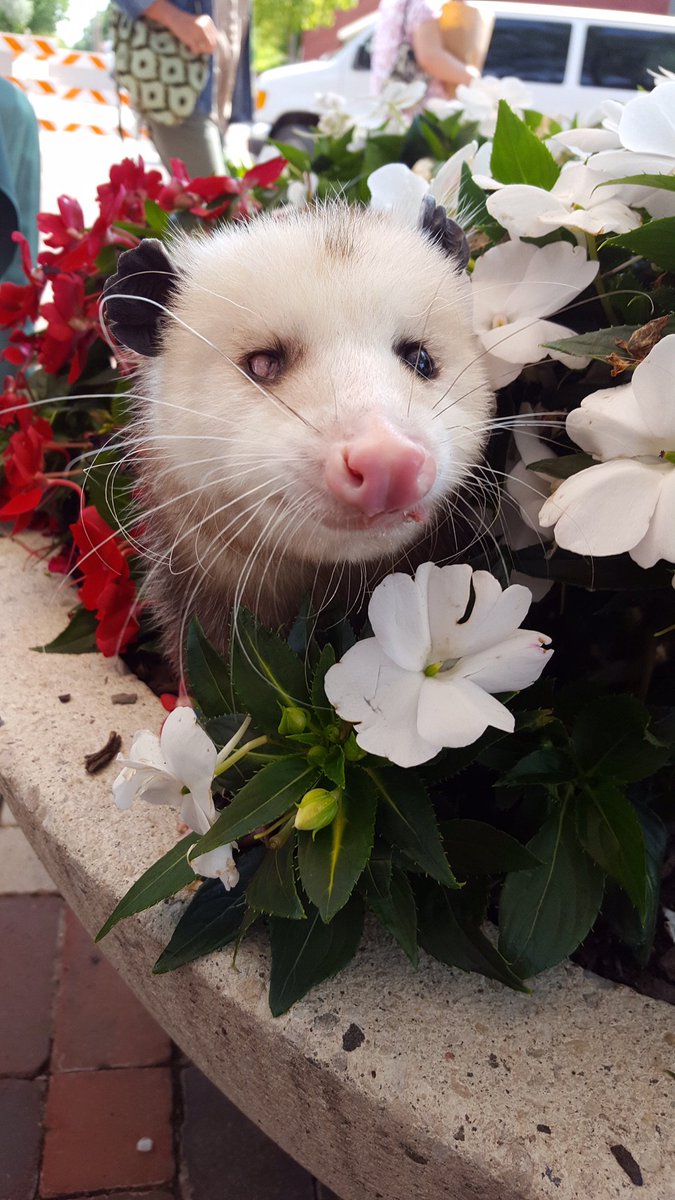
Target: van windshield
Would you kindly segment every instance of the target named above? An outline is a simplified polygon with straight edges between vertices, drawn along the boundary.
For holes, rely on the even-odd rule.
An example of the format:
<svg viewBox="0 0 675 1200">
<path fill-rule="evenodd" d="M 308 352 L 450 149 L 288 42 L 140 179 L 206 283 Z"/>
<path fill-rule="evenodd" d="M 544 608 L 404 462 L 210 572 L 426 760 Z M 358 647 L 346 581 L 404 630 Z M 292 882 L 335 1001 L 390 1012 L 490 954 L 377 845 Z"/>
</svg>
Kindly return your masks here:
<svg viewBox="0 0 675 1200">
<path fill-rule="evenodd" d="M 582 83 L 589 86 L 634 89 L 639 87 L 650 89 L 654 84 L 648 70 L 658 71 L 660 67 L 675 71 L 675 34 L 664 31 L 648 29 L 606 27 L 593 25 L 588 27 L 582 71 Z"/>
<path fill-rule="evenodd" d="M 525 80 L 549 83 L 560 83 L 564 80 L 571 30 L 571 24 L 558 21 L 497 17 L 484 68 L 484 74 L 500 77 L 513 75 Z"/>
</svg>

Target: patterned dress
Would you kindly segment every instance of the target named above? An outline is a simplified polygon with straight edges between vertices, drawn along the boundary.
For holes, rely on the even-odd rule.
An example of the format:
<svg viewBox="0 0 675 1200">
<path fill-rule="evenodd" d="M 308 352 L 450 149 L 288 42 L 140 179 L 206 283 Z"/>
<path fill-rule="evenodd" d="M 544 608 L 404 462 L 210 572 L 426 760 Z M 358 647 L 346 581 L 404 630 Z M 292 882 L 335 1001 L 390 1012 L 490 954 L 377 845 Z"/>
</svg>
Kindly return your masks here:
<svg viewBox="0 0 675 1200">
<path fill-rule="evenodd" d="M 388 80 L 395 63 L 399 46 L 403 40 L 411 41 L 413 31 L 426 21 L 439 19 L 444 0 L 381 0 L 378 10 L 378 20 L 374 36 L 371 63 L 371 86 L 374 93 L 379 94 Z M 430 79 L 425 99 L 436 97 L 445 97 L 446 93 L 442 81 Z"/>
</svg>

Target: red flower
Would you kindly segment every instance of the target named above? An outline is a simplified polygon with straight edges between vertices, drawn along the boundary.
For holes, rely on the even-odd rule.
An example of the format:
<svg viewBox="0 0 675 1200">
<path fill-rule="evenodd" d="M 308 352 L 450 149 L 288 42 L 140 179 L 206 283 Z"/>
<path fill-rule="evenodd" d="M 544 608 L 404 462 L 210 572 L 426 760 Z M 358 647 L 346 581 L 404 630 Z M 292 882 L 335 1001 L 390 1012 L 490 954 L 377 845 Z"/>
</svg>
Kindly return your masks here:
<svg viewBox="0 0 675 1200">
<path fill-rule="evenodd" d="M 25 237 L 19 231 L 13 231 L 12 240 L 19 246 L 23 269 L 28 281 L 27 285 L 20 285 L 10 282 L 0 283 L 0 326 L 22 325 L 28 320 L 33 321 L 37 318 L 40 300 L 46 281 L 45 273 L 38 267 L 33 266 L 29 245 Z"/>
<path fill-rule="evenodd" d="M 0 428 L 6 428 L 18 421 L 19 411 L 28 407 L 29 401 L 28 395 L 22 390 L 22 380 L 13 376 L 7 376 L 4 381 L 4 388 L 0 398 Z"/>
<path fill-rule="evenodd" d="M 5 480 L 4 493 L 9 497 L 0 508 L 0 520 L 27 518 L 39 504 L 48 485 L 44 475 L 44 457 L 46 445 L 52 441 L 52 430 L 47 420 L 33 416 L 31 409 L 27 408 L 17 413 L 21 428 L 11 436 L 3 456 Z M 28 520 L 20 520 L 20 527 L 24 528 Z"/>
<path fill-rule="evenodd" d="M 56 373 L 70 360 L 68 381 L 71 385 L 78 379 L 84 367 L 88 350 L 100 332 L 97 316 L 98 295 L 90 296 L 85 295 L 84 281 L 77 275 L 60 274 L 52 282 L 54 303 L 42 305 L 41 313 L 48 322 L 46 331 L 40 335 L 38 358 L 47 373 Z"/>
<path fill-rule="evenodd" d="M 121 219 L 145 225 L 145 203 L 148 199 L 156 201 L 163 186 L 162 176 L 158 170 L 146 171 L 143 159 L 140 156 L 137 162 L 127 158 L 111 167 L 109 178 L 110 182 L 102 185 L 96 191 L 102 210 L 114 199 L 115 204 L 119 206 L 119 215 Z"/>
<path fill-rule="evenodd" d="M 228 210 L 230 216 L 238 215 L 245 217 L 260 206 L 251 193 L 255 187 L 270 187 L 276 182 L 286 165 L 286 160 L 280 157 L 251 168 L 241 179 L 225 175 L 190 178 L 182 161 L 178 159 L 171 159 L 172 177 L 169 183 L 162 188 L 158 196 L 158 203 L 168 211 L 176 210 L 186 210 L 201 218 L 215 220 Z"/>
<path fill-rule="evenodd" d="M 134 614 L 137 600 L 135 583 L 131 578 L 128 560 L 118 537 L 93 506 L 83 508 L 79 521 L 69 527 L 81 556 L 77 565 L 83 577 L 80 589 L 80 599 L 85 608 L 95 612 L 98 623 L 96 638 L 97 646 L 104 655 L 109 656 L 123 652 L 138 634 L 139 625 Z"/>
</svg>

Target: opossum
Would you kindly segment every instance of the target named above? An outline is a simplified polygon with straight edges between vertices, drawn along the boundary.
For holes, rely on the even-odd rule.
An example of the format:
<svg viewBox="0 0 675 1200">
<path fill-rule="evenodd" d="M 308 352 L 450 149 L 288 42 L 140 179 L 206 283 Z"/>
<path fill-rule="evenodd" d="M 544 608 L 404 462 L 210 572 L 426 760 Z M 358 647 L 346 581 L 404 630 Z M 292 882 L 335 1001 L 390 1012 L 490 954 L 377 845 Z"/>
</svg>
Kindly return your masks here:
<svg viewBox="0 0 675 1200">
<path fill-rule="evenodd" d="M 482 456 L 494 403 L 471 322 L 466 243 L 462 230 L 428 199 L 416 229 L 394 214 L 330 203 L 317 208 L 266 215 L 201 236 L 181 236 L 166 250 L 151 238 L 121 256 L 104 301 L 105 317 L 117 341 L 140 357 L 130 437 L 138 481 L 143 533 L 151 560 L 149 590 L 171 658 L 177 662 L 188 619 L 195 613 L 211 640 L 224 650 L 233 608 L 242 603 L 271 627 L 290 621 L 308 592 L 319 605 L 338 591 L 368 585 L 424 543 L 448 518 L 453 499 Z"/>
</svg>

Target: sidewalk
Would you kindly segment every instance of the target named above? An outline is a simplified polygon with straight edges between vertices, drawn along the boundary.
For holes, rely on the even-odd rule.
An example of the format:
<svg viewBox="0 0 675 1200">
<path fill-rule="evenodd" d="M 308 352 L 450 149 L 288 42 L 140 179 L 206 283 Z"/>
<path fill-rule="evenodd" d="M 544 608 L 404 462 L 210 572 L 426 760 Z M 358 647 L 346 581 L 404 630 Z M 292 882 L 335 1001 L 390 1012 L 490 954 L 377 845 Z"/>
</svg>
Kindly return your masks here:
<svg viewBox="0 0 675 1200">
<path fill-rule="evenodd" d="M 5 805 L 0 808 L 0 1173 L 0 1200 L 221 1200 L 338 1200 L 240 1113 L 171 1042 L 109 965 L 54 887 Z"/>
</svg>

